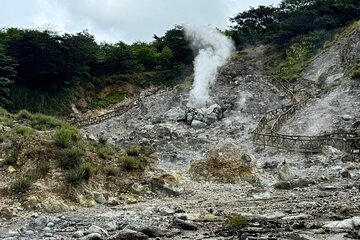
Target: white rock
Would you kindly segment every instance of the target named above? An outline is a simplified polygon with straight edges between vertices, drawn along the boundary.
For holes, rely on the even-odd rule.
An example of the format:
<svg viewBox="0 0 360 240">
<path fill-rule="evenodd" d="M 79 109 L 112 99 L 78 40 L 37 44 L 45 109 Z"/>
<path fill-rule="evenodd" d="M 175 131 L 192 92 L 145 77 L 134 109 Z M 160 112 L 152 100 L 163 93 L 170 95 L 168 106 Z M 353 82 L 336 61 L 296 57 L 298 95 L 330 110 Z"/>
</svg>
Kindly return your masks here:
<svg viewBox="0 0 360 240">
<path fill-rule="evenodd" d="M 306 214 L 298 214 L 300 215 L 287 216 L 282 218 L 282 220 L 295 220 L 308 219 L 310 216 Z"/>
<path fill-rule="evenodd" d="M 356 229 L 360 228 L 360 216 L 356 216 L 358 217 L 353 217 L 353 222 L 354 226 Z"/>
<path fill-rule="evenodd" d="M 97 203 L 101 204 L 105 204 L 106 203 L 106 199 L 102 193 L 96 192 L 92 195 L 94 195 L 94 199 Z"/>
<path fill-rule="evenodd" d="M 354 224 L 353 219 L 344 219 L 346 220 L 338 221 L 333 221 L 326 223 L 323 227 L 323 228 L 331 230 L 344 229 L 352 229 L 354 228 Z"/>
<path fill-rule="evenodd" d="M 13 173 L 17 171 L 16 170 L 13 166 L 9 166 L 7 169 L 8 174 L 9 173 Z"/>
<path fill-rule="evenodd" d="M 89 234 L 96 233 L 100 234 L 102 236 L 107 236 L 109 235 L 107 231 L 102 228 L 95 225 L 93 225 L 89 227 L 85 232 L 85 234 Z"/>
<path fill-rule="evenodd" d="M 65 203 L 61 200 L 56 199 L 52 197 L 50 197 L 46 199 L 45 200 L 42 204 L 43 209 L 47 212 L 50 213 L 57 213 L 64 212 L 68 210 L 68 208 Z"/>
<path fill-rule="evenodd" d="M 194 120 L 191 122 L 191 126 L 195 128 L 204 128 L 208 125 L 207 124 L 198 120 Z"/>
</svg>

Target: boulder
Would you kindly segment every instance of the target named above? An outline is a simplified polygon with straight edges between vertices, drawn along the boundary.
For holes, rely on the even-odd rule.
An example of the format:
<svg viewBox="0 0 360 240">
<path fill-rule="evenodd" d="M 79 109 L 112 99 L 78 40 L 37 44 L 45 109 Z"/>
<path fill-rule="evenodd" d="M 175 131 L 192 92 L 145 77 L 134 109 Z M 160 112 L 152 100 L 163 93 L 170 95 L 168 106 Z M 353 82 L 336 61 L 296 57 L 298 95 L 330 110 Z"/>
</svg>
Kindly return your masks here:
<svg viewBox="0 0 360 240">
<path fill-rule="evenodd" d="M 289 164 L 286 161 L 282 161 L 284 162 L 278 164 L 277 168 L 277 172 L 279 180 L 286 181 L 290 179 L 291 177 L 291 172 Z"/>
<path fill-rule="evenodd" d="M 49 213 L 58 213 L 67 211 L 68 209 L 67 205 L 61 200 L 53 198 L 54 197 L 49 197 L 42 202 L 42 206 L 45 211 Z"/>
<path fill-rule="evenodd" d="M 193 121 L 196 121 L 204 123 L 206 125 L 210 125 L 215 122 L 223 118 L 223 114 L 222 109 L 218 104 L 214 104 L 207 108 L 198 109 L 194 108 L 190 108 L 186 110 L 185 116 L 186 120 L 187 123 L 193 126 Z M 196 127 L 199 123 L 196 122 Z"/>
<path fill-rule="evenodd" d="M 109 240 L 147 240 L 148 238 L 148 236 L 141 232 L 138 232 L 133 230 L 127 229 L 125 229 L 110 237 Z"/>
<path fill-rule="evenodd" d="M 199 181 L 210 181 L 222 183 L 235 183 L 241 181 L 247 181 L 251 183 L 258 182 L 258 178 L 255 173 L 255 169 L 252 162 L 248 162 L 247 158 L 243 157 L 244 152 L 240 149 L 233 143 L 225 143 L 225 144 L 217 146 L 210 150 L 209 154 L 205 159 L 194 162 L 189 169 L 189 173 L 192 179 Z"/>
</svg>

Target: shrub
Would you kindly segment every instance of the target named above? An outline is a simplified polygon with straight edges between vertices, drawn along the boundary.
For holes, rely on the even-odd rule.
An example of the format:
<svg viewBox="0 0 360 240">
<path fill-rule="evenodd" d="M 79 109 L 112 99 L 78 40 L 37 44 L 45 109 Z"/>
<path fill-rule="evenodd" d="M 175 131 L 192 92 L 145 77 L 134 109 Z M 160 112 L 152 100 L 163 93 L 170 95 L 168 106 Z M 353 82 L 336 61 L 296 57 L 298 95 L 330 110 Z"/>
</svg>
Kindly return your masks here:
<svg viewBox="0 0 360 240">
<path fill-rule="evenodd" d="M 60 147 L 65 148 L 69 147 L 80 141 L 81 137 L 79 131 L 76 129 L 72 127 L 68 126 L 64 126 L 59 129 L 56 132 L 54 136 L 54 138 L 56 145 Z"/>
<path fill-rule="evenodd" d="M 67 181 L 71 184 L 73 184 L 75 185 L 80 183 L 85 180 L 87 181 L 95 171 L 95 168 L 89 163 L 84 163 L 72 169 L 68 170 L 65 176 Z"/>
<path fill-rule="evenodd" d="M 51 129 L 52 128 L 59 127 L 65 124 L 65 123 L 58 119 L 52 116 L 45 115 L 40 113 L 35 113 L 37 114 L 34 114 L 31 122 L 31 126 L 36 129 L 41 130 Z"/>
<path fill-rule="evenodd" d="M 102 134 L 98 136 L 98 140 L 99 144 L 104 145 L 105 145 L 108 139 L 109 138 L 107 138 Z"/>
<path fill-rule="evenodd" d="M 355 79 L 360 78 L 360 63 L 358 63 L 355 67 L 355 68 L 352 73 L 352 78 Z"/>
<path fill-rule="evenodd" d="M 231 227 L 236 228 L 241 228 L 247 225 L 247 218 L 239 214 L 234 214 L 230 216 L 229 216 L 227 220 L 227 224 Z"/>
<path fill-rule="evenodd" d="M 85 154 L 84 150 L 80 148 L 76 147 L 70 147 L 72 148 L 67 148 L 62 150 L 60 154 L 59 161 L 59 165 L 64 169 L 71 169 L 75 168 L 81 164 L 83 162 Z"/>
<path fill-rule="evenodd" d="M 10 190 L 14 193 L 24 193 L 29 190 L 32 185 L 33 181 L 27 177 L 21 177 L 10 184 Z"/>
<path fill-rule="evenodd" d="M 99 155 L 101 158 L 105 159 L 109 159 L 116 154 L 116 151 L 112 148 L 107 146 L 103 146 L 98 148 L 97 147 L 96 151 Z"/>
<path fill-rule="evenodd" d="M 123 168 L 127 170 L 132 170 L 143 169 L 145 168 L 144 164 L 141 163 L 140 160 L 133 156 L 123 155 L 120 159 L 120 160 L 122 163 Z"/>
<path fill-rule="evenodd" d="M 24 176 L 24 177 L 29 179 L 30 181 L 34 182 L 40 178 L 40 174 L 38 170 L 36 169 L 30 169 L 28 170 L 27 170 Z"/>
<path fill-rule="evenodd" d="M 12 165 L 16 164 L 17 160 L 17 158 L 15 154 L 13 153 L 11 154 L 6 156 L 5 159 L 5 165 Z"/>
<path fill-rule="evenodd" d="M 141 149 L 142 148 L 138 145 L 133 145 L 129 146 L 126 150 L 126 153 L 130 156 L 139 156 Z"/>
<path fill-rule="evenodd" d="M 105 173 L 110 176 L 115 176 L 119 174 L 120 170 L 117 166 L 106 166 L 104 169 Z"/>
<path fill-rule="evenodd" d="M 24 109 L 22 110 L 21 110 L 17 113 L 16 118 L 17 119 L 25 119 L 32 120 L 33 118 L 33 114 L 28 111 Z"/>
<path fill-rule="evenodd" d="M 47 175 L 50 169 L 50 163 L 48 161 L 44 161 L 40 163 L 39 163 L 37 167 L 39 174 L 44 177 L 45 176 Z"/>
<path fill-rule="evenodd" d="M 35 135 L 35 130 L 31 128 L 23 126 L 16 126 L 12 128 L 12 132 L 16 134 L 17 135 L 18 135 L 25 137 L 29 137 Z"/>
</svg>

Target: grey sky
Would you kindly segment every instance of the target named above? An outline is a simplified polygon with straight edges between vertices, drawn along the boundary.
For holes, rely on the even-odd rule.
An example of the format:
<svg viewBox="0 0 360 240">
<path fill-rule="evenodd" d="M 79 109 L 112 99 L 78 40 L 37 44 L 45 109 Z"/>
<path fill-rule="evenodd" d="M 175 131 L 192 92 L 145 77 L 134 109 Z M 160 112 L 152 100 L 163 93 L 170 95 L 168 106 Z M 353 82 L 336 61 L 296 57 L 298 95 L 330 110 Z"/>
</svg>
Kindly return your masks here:
<svg viewBox="0 0 360 240">
<path fill-rule="evenodd" d="M 94 35 L 98 41 L 116 42 L 120 40 L 130 43 L 138 40 L 145 41 L 151 41 L 153 34 L 162 35 L 166 30 L 170 29 L 176 24 L 196 24 L 209 25 L 223 29 L 230 25 L 228 18 L 239 12 L 247 9 L 251 6 L 278 4 L 281 0 L 1 0 L 0 17 L 0 27 L 41 28 L 50 28 L 60 32 L 66 32 L 73 33 L 88 29 L 90 33 Z"/>
</svg>

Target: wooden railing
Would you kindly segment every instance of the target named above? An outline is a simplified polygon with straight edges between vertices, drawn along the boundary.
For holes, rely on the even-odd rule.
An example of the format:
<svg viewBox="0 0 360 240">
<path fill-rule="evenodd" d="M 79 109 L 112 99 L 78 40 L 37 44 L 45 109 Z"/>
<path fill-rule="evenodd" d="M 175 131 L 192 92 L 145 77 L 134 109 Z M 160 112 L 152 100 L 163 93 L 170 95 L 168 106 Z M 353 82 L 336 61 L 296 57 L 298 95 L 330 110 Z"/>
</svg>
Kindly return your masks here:
<svg viewBox="0 0 360 240">
<path fill-rule="evenodd" d="M 297 101 L 295 92 L 293 93 L 294 88 L 286 81 L 282 82 L 274 80 L 272 82 L 279 90 L 283 91 L 293 100 L 293 104 L 269 111 L 264 114 L 260 120 L 256 128 L 252 133 L 254 143 L 260 145 L 274 147 L 281 149 L 291 150 L 305 152 L 320 152 L 324 146 L 328 145 L 352 154 L 360 154 L 360 132 L 339 133 L 317 136 L 311 136 L 291 135 L 281 134 L 278 132 L 285 123 L 296 114 L 297 110 L 301 109 L 313 96 L 306 91 L 301 92 L 306 99 L 300 102 Z"/>
</svg>

